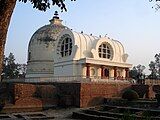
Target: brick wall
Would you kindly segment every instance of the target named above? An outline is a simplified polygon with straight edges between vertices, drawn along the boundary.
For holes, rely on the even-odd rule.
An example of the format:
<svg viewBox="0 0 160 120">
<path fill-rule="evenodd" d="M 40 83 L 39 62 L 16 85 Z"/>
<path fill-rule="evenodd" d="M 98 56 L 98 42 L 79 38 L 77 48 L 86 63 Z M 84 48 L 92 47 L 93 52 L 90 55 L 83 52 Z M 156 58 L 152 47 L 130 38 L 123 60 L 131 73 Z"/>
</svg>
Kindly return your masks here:
<svg viewBox="0 0 160 120">
<path fill-rule="evenodd" d="M 105 98 L 120 97 L 123 90 L 131 86 L 130 84 L 114 83 L 110 84 L 112 83 L 54 83 L 54 85 L 44 85 L 24 84 L 16 84 L 15 87 L 15 98 L 19 98 L 15 100 L 19 102 L 14 102 L 16 103 L 16 105 L 20 104 L 22 105 L 25 97 L 29 102 L 29 98 L 35 98 L 31 100 L 34 100 L 36 99 L 41 100 L 42 107 L 48 104 L 54 105 L 65 106 L 69 106 L 86 107 L 101 104 L 103 104 L 104 97 Z M 21 100 L 22 102 L 21 104 L 20 102 Z"/>
<path fill-rule="evenodd" d="M 19 98 L 23 98 L 32 97 L 36 91 L 36 86 L 31 84 L 26 84 L 18 83 L 20 84 L 16 83 L 18 84 L 14 84 L 14 95 L 15 101 L 19 99 Z"/>
<path fill-rule="evenodd" d="M 126 89 L 132 86 L 132 90 L 133 88 L 136 90 L 141 92 L 144 91 L 146 92 L 143 94 L 147 94 L 149 98 L 154 98 L 154 95 L 153 86 L 149 86 L 147 85 L 142 87 L 142 85 L 135 85 L 124 83 L 55 83 L 41 84 L 17 83 L 11 84 L 5 83 L 8 85 L 5 85 L 6 89 L 6 93 L 8 97 L 8 101 L 14 104 L 14 105 L 23 107 L 30 106 L 36 107 L 55 106 L 59 105 L 62 106 L 67 106 L 86 107 L 101 104 L 104 102 L 104 98 L 121 97 L 122 92 Z M 160 87 L 155 87 L 158 88 Z"/>
<path fill-rule="evenodd" d="M 57 94 L 59 97 L 58 102 L 60 103 L 57 103 L 61 106 L 75 106 L 79 107 L 80 105 L 80 88 L 81 84 L 79 83 L 59 83 L 55 84 L 55 85 L 57 89 Z"/>
<path fill-rule="evenodd" d="M 13 101 L 11 103 L 18 107 L 41 107 L 52 106 L 56 106 L 57 104 L 57 100 L 55 95 L 56 93 L 56 89 L 54 85 L 33 84 L 25 83 L 16 83 L 12 84 L 8 84 L 9 88 L 9 91 L 13 90 L 12 91 L 9 96 L 14 96 L 7 99 L 13 99 Z"/>
<path fill-rule="evenodd" d="M 123 90 L 128 88 L 132 85 L 131 84 L 127 84 L 123 83 L 124 84 L 118 83 L 83 83 L 81 84 L 80 101 L 80 107 L 85 107 L 101 104 L 103 104 L 104 100 L 103 102 L 104 98 L 120 97 L 122 92 L 123 92 Z"/>
</svg>

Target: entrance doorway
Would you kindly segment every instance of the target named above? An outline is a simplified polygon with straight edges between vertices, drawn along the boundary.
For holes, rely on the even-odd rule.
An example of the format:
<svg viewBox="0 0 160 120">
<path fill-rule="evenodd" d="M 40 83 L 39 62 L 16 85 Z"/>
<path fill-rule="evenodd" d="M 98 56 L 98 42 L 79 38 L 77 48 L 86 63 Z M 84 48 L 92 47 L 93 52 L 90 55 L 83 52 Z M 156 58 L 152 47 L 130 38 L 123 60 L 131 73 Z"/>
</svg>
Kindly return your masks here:
<svg viewBox="0 0 160 120">
<path fill-rule="evenodd" d="M 107 69 L 104 69 L 104 76 L 105 78 L 109 78 L 109 69 L 105 68 Z"/>
</svg>

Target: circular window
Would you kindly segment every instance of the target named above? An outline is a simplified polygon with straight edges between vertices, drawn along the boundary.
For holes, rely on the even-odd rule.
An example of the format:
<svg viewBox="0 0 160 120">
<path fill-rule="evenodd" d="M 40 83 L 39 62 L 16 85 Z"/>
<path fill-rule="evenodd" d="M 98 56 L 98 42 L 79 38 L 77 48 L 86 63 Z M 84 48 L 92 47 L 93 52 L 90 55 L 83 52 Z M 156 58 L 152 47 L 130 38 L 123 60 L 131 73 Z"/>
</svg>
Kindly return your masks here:
<svg viewBox="0 0 160 120">
<path fill-rule="evenodd" d="M 110 61 L 113 57 L 113 50 L 110 44 L 108 43 L 103 43 L 99 46 L 98 51 L 99 57 L 102 58 L 110 59 Z"/>
<path fill-rule="evenodd" d="M 70 56 L 72 52 L 72 41 L 71 37 L 67 34 L 63 35 L 60 39 L 58 46 L 59 49 L 57 50 L 59 51 L 58 54 L 60 54 L 62 58 L 63 57 Z"/>
</svg>

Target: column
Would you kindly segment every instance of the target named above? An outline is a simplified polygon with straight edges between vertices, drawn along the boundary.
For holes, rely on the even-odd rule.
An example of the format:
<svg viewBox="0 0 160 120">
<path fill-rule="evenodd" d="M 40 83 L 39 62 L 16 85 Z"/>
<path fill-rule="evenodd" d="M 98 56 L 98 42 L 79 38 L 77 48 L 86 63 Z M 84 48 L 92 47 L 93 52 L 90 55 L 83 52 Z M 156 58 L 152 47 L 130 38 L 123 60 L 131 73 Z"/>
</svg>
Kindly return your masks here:
<svg viewBox="0 0 160 120">
<path fill-rule="evenodd" d="M 118 78 L 117 77 L 117 67 L 114 67 L 114 79 Z"/>
<path fill-rule="evenodd" d="M 104 77 L 104 66 L 101 66 L 101 79 L 105 78 Z"/>
<path fill-rule="evenodd" d="M 88 63 L 86 63 L 86 77 L 89 78 L 90 78 L 90 64 Z"/>
<path fill-rule="evenodd" d="M 122 75 L 123 79 L 125 79 L 126 73 L 125 68 L 123 68 L 122 71 Z"/>
<path fill-rule="evenodd" d="M 129 68 L 127 68 L 125 69 L 126 73 L 126 79 L 130 78 L 129 77 Z"/>
<path fill-rule="evenodd" d="M 114 78 L 114 68 L 111 68 L 110 73 L 110 77 L 113 78 Z"/>
</svg>

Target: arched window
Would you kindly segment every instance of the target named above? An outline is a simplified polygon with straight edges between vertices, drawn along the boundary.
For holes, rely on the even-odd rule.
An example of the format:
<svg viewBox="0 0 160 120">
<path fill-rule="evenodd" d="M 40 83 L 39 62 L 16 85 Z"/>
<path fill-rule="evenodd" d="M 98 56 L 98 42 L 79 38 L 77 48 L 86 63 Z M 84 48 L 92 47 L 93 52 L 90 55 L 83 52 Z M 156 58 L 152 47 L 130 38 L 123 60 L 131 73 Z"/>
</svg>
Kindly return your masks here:
<svg viewBox="0 0 160 120">
<path fill-rule="evenodd" d="M 63 57 L 71 55 L 72 51 L 72 40 L 69 35 L 65 35 L 61 37 L 61 41 L 60 50 L 61 57 Z"/>
<path fill-rule="evenodd" d="M 102 43 L 99 47 L 98 49 L 99 57 L 102 58 L 112 59 L 113 57 L 113 50 L 110 44 L 108 43 Z"/>
</svg>

